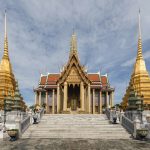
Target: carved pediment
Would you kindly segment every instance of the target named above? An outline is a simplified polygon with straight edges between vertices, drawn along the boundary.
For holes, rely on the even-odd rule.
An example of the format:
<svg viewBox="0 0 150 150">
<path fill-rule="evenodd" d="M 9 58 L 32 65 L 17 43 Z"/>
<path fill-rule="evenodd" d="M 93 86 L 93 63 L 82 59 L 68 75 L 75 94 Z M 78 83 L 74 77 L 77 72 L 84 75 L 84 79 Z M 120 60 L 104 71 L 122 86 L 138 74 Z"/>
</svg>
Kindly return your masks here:
<svg viewBox="0 0 150 150">
<path fill-rule="evenodd" d="M 66 81 L 72 83 L 81 82 L 82 79 L 81 78 L 76 67 L 74 66 L 73 65 L 70 71 L 68 76 L 67 77 Z"/>
</svg>

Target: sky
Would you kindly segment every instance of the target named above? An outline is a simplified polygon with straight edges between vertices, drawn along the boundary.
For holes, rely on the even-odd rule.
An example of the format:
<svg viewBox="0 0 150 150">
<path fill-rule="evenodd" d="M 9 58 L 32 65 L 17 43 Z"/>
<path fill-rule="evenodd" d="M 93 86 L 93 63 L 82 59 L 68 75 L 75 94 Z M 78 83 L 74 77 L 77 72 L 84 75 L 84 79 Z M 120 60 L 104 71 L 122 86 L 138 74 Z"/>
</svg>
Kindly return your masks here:
<svg viewBox="0 0 150 150">
<path fill-rule="evenodd" d="M 81 64 L 86 65 L 89 73 L 101 71 L 101 74 L 108 74 L 111 86 L 115 88 L 115 103 L 120 103 L 127 87 L 129 82 L 136 56 L 137 51 L 138 29 L 138 13 L 140 7 L 141 13 L 141 28 L 142 32 L 143 54 L 146 62 L 147 70 L 150 71 L 150 8 L 149 10 L 150 0 L 72 0 L 0 0 L 0 59 L 3 54 L 4 32 L 4 16 L 5 8 L 7 11 L 7 26 L 9 50 L 9 54 L 14 74 L 19 83 L 19 87 L 25 100 L 28 105 L 32 105 L 34 102 L 34 95 L 33 88 L 37 87 L 40 78 L 40 74 L 54 73 L 58 73 L 61 67 L 68 62 L 70 43 L 70 39 L 74 29 L 76 33 L 78 42 L 78 51 Z"/>
</svg>

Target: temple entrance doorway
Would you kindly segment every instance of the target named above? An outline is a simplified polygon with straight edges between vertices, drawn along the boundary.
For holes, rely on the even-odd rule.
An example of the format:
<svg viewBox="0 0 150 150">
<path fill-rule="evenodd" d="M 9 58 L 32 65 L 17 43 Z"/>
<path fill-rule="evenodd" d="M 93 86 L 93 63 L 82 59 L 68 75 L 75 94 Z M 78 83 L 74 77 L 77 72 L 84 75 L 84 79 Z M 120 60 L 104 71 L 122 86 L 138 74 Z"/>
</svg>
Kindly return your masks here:
<svg viewBox="0 0 150 150">
<path fill-rule="evenodd" d="M 68 105 L 70 109 L 71 107 L 71 111 L 76 111 L 78 107 L 79 109 L 80 106 L 80 85 L 74 84 L 76 85 L 70 84 L 68 87 Z"/>
</svg>

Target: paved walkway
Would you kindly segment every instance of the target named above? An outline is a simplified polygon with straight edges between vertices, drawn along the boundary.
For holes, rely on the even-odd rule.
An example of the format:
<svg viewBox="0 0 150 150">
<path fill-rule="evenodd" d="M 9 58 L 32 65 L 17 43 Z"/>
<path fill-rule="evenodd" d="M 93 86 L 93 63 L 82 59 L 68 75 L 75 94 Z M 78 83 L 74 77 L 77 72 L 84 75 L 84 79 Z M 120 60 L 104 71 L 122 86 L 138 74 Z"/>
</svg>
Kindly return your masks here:
<svg viewBox="0 0 150 150">
<path fill-rule="evenodd" d="M 145 141 L 127 140 L 107 140 L 83 139 L 21 139 L 19 140 L 14 142 L 6 141 L 0 141 L 0 149 L 3 150 L 149 150 L 150 148 L 150 141 Z"/>
</svg>

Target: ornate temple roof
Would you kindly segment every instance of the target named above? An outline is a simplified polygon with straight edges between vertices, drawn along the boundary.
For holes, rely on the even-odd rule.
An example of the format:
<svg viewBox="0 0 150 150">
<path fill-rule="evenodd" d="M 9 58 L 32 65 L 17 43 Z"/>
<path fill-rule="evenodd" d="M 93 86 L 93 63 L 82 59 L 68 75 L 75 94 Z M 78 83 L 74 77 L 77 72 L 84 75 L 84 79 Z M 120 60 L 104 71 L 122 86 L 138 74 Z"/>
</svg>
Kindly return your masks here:
<svg viewBox="0 0 150 150">
<path fill-rule="evenodd" d="M 60 76 L 60 75 L 59 73 L 55 74 L 51 73 L 53 74 L 48 73 L 47 75 L 41 75 L 40 79 L 39 86 L 48 86 L 57 85 L 57 82 Z M 108 77 L 105 75 L 101 75 L 97 73 L 89 73 L 88 75 L 87 73 L 89 80 L 90 80 L 92 84 L 90 85 L 102 85 L 102 87 L 105 87 L 109 85 L 108 81 Z"/>
<path fill-rule="evenodd" d="M 80 83 L 81 81 L 85 83 L 84 84 L 88 85 L 90 82 L 91 88 L 101 88 L 105 89 L 114 90 L 113 88 L 110 88 L 107 75 L 100 75 L 100 73 L 87 73 L 87 71 L 85 71 L 85 66 L 82 66 L 80 63 L 78 55 L 77 46 L 77 40 L 76 35 L 74 32 L 71 37 L 71 39 L 69 59 L 67 63 L 63 68 L 62 72 L 58 73 L 49 73 L 46 75 L 41 75 L 40 79 L 39 86 L 36 90 L 40 90 L 46 88 L 57 88 L 57 83 L 61 84 L 67 81 L 70 83 Z"/>
</svg>

